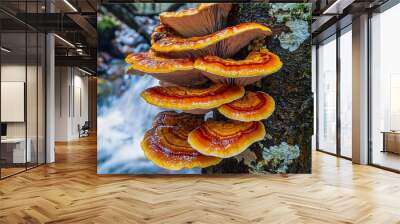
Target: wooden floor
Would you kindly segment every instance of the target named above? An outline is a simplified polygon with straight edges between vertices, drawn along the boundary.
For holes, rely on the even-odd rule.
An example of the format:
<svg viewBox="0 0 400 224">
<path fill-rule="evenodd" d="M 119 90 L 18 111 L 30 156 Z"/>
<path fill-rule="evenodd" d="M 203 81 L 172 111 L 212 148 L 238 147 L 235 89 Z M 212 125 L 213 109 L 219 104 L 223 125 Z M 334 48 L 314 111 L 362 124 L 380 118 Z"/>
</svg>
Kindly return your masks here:
<svg viewBox="0 0 400 224">
<path fill-rule="evenodd" d="M 55 164 L 40 167 L 4 180 L 0 181 L 0 223 L 172 223 L 380 223 L 400 223 L 400 175 L 368 166 L 353 165 L 348 161 L 318 152 L 313 153 L 313 175 L 291 175 L 287 177 L 274 175 L 266 176 L 248 176 L 206 177 L 196 176 L 182 177 L 106 176 L 96 175 L 96 142 L 94 137 L 67 144 L 58 144 Z"/>
<path fill-rule="evenodd" d="M 2 176 L 0 177 L 6 177 L 17 173 L 22 172 L 26 170 L 24 166 L 23 168 L 1 168 L 1 174 Z"/>
<path fill-rule="evenodd" d="M 373 156 L 373 160 L 374 164 L 380 165 L 382 166 L 392 168 L 390 169 L 400 170 L 400 154 L 397 154 L 389 152 L 382 152 L 378 150 L 375 150 Z"/>
</svg>

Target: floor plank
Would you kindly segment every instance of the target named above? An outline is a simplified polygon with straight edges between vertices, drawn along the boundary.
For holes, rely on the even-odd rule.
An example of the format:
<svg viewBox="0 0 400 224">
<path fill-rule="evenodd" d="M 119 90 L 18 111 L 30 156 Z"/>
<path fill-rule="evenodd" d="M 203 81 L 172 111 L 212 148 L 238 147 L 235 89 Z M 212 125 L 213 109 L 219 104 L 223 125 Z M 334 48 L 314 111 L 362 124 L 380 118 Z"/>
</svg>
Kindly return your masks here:
<svg viewBox="0 0 400 224">
<path fill-rule="evenodd" d="M 318 152 L 313 152 L 313 175 L 290 175 L 286 177 L 277 175 L 261 176 L 228 176 L 224 177 L 208 176 L 156 176 L 102 175 L 96 175 L 96 138 L 90 137 L 67 144 L 56 144 L 56 163 L 40 167 L 0 181 L 0 223 L 400 223 L 400 175 L 368 166 L 354 165 L 349 161 Z"/>
</svg>

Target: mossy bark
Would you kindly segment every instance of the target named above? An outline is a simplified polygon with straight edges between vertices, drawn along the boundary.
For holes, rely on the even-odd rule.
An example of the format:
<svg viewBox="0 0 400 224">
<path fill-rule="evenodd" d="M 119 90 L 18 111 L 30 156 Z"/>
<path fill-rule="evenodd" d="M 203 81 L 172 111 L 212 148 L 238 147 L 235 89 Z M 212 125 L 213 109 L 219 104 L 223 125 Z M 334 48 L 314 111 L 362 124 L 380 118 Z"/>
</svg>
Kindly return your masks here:
<svg viewBox="0 0 400 224">
<path fill-rule="evenodd" d="M 265 46 L 273 52 L 279 55 L 284 65 L 280 71 L 263 79 L 258 83 L 246 87 L 247 90 L 263 91 L 273 96 L 276 102 L 276 109 L 272 116 L 263 121 L 266 127 L 266 130 L 270 138 L 264 139 L 261 143 L 263 147 L 278 145 L 282 142 L 286 142 L 291 145 L 298 145 L 300 149 L 300 156 L 289 166 L 288 173 L 311 173 L 311 139 L 313 132 L 313 100 L 311 74 L 311 41 L 310 37 L 301 43 L 296 50 L 292 51 L 282 48 L 280 41 L 278 37 L 281 32 L 287 32 L 291 30 L 284 23 L 291 19 L 302 19 L 308 20 L 310 12 L 300 5 L 293 9 L 288 10 L 286 16 L 284 10 L 271 10 L 272 4 L 264 3 L 255 3 L 251 4 L 243 3 L 235 6 L 232 11 L 229 22 L 232 25 L 244 22 L 257 22 L 267 25 L 272 28 L 274 35 L 265 39 Z M 236 158 L 223 159 L 220 164 L 203 170 L 204 173 L 245 173 L 249 172 L 249 167 L 242 161 L 238 162 Z M 252 150 L 257 156 L 257 161 L 263 160 L 262 155 L 263 150 L 259 144 L 254 144 L 247 150 Z M 249 49 L 244 49 L 234 57 L 243 58 L 248 54 Z M 281 17 L 277 17 L 278 12 Z"/>
</svg>

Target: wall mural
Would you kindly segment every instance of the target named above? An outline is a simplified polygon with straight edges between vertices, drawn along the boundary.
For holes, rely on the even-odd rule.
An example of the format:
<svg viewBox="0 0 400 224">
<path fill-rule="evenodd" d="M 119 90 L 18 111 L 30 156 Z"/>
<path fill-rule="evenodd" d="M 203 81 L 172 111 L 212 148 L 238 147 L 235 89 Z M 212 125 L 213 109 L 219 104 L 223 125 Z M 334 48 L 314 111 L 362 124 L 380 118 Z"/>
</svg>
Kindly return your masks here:
<svg viewBox="0 0 400 224">
<path fill-rule="evenodd" d="M 129 3 L 125 4 L 100 4 L 97 28 L 99 37 L 98 64 L 98 174 L 214 174 L 237 173 L 263 174 L 278 173 L 311 173 L 311 137 L 313 133 L 313 98 L 311 90 L 311 4 L 295 3 L 229 3 L 207 4 L 185 3 Z"/>
</svg>

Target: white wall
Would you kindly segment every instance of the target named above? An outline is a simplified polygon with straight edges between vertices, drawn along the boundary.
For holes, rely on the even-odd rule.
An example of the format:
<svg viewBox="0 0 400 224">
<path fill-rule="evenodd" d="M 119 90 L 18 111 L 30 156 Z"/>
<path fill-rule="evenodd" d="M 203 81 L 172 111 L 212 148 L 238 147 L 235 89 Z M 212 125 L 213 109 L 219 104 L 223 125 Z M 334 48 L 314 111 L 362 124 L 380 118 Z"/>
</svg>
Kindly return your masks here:
<svg viewBox="0 0 400 224">
<path fill-rule="evenodd" d="M 70 67 L 56 67 L 55 76 L 56 76 L 55 105 L 55 141 L 67 141 L 79 138 L 78 125 L 83 125 L 88 119 L 88 78 L 81 72 L 78 69 Z"/>
<path fill-rule="evenodd" d="M 5 82 L 10 81 L 26 82 L 25 78 L 26 74 L 26 70 L 25 64 L 21 65 L 22 64 L 3 64 L 1 67 L 1 81 Z M 36 88 L 27 88 L 27 98 L 28 96 L 27 102 L 29 109 L 27 115 L 28 122 L 30 122 L 28 125 L 28 129 L 31 127 L 36 131 L 36 121 L 37 117 L 36 113 L 32 113 L 33 110 L 36 111 L 37 102 L 36 101 Z M 25 122 L 7 122 L 7 133 L 8 137 L 25 137 Z M 36 74 L 36 66 L 29 66 L 29 64 L 27 68 L 29 83 L 29 87 L 36 86 L 36 80 L 31 79 L 31 74 Z M 28 137 L 31 132 L 28 130 Z M 2 110 L 6 110 L 8 108 L 2 108 Z"/>
<path fill-rule="evenodd" d="M 77 137 L 79 135 L 77 126 L 79 125 L 77 124 L 83 125 L 85 121 L 88 121 L 88 79 L 86 76 L 82 76 L 83 73 L 79 72 L 77 76 L 76 74 L 77 70 L 75 70 L 74 81 L 73 86 L 74 84 L 74 90 L 73 94 L 76 94 L 73 96 L 74 100 L 73 117 L 72 122 L 72 126 L 71 135 Z"/>
<path fill-rule="evenodd" d="M 25 82 L 25 63 L 24 65 L 14 64 L 9 64 L 7 65 L 2 65 L 1 68 L 1 81 L 18 81 Z M 25 137 L 25 123 L 23 122 L 13 122 L 11 123 L 7 123 L 7 136 L 10 137 Z M 2 110 L 7 108 L 1 108 Z"/>
<path fill-rule="evenodd" d="M 1 82 L 24 82 L 26 85 L 26 107 L 25 105 L 21 108 L 22 112 L 27 114 L 27 120 L 20 122 L 6 122 L 7 126 L 7 137 L 12 138 L 25 138 L 25 134 L 29 140 L 31 151 L 32 149 L 32 161 L 36 163 L 36 158 L 40 158 L 38 162 L 43 163 L 44 161 L 44 152 L 45 148 L 44 135 L 45 134 L 44 127 L 45 123 L 44 118 L 44 94 L 45 90 L 43 88 L 44 85 L 43 80 L 44 75 L 41 66 L 37 67 L 35 64 L 34 66 L 28 65 L 26 68 L 25 64 L 11 63 L 1 65 Z M 3 108 L 0 110 L 13 110 L 10 108 Z M 7 97 L 2 94 L 2 98 Z M 38 157 L 36 153 L 40 153 Z M 28 80 L 25 80 L 26 76 Z M 12 111 L 7 111 L 12 113 Z"/>
<path fill-rule="evenodd" d="M 7 82 L 1 81 L 1 108 L 5 108 L 1 110 L 1 122 L 24 122 L 25 120 L 24 116 L 25 100 L 25 82 Z M 35 107 L 36 109 L 36 104 Z"/>
<path fill-rule="evenodd" d="M 68 119 L 69 115 L 68 109 L 69 107 L 68 102 L 69 98 L 68 94 L 68 90 L 70 82 L 70 77 L 67 75 L 69 70 L 67 67 L 56 67 L 55 70 L 55 141 L 68 141 Z"/>
</svg>

